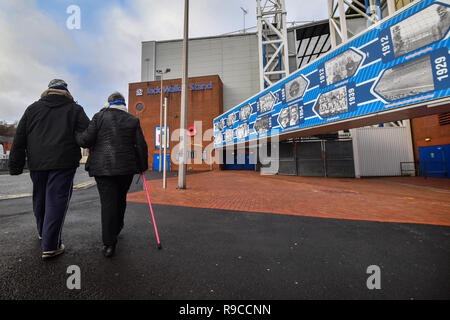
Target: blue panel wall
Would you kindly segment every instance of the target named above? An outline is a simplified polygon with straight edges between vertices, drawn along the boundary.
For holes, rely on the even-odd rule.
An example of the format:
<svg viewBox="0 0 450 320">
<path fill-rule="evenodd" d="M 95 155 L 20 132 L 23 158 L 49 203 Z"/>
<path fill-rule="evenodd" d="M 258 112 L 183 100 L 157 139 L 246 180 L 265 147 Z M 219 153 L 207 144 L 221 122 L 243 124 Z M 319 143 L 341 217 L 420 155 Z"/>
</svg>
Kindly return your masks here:
<svg viewBox="0 0 450 320">
<path fill-rule="evenodd" d="M 433 0 L 424 0 L 399 12 L 395 15 L 370 28 L 364 33 L 279 82 L 245 101 L 213 120 L 216 148 L 320 125 L 426 102 L 449 96 L 450 78 L 448 74 L 449 54 L 449 46 L 450 6 L 448 2 Z"/>
<path fill-rule="evenodd" d="M 159 171 L 159 154 L 154 154 L 153 157 L 153 170 L 155 171 Z M 166 154 L 167 165 L 166 168 L 167 171 L 170 171 L 170 154 Z M 163 167 L 160 169 L 163 170 Z M 162 166 L 164 165 L 162 162 Z M 163 158 L 163 153 L 162 156 Z"/>
<path fill-rule="evenodd" d="M 442 177 L 450 178 L 450 145 L 438 145 L 440 146 L 419 147 L 419 153 L 420 169 L 421 175 L 427 176 Z"/>
</svg>

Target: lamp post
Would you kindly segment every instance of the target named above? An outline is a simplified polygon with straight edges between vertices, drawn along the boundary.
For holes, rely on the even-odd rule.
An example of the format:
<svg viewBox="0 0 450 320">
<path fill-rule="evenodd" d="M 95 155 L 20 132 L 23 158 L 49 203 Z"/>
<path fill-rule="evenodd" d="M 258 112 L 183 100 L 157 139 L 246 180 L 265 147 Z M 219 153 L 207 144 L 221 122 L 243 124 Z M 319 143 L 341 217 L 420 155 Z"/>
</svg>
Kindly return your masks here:
<svg viewBox="0 0 450 320">
<path fill-rule="evenodd" d="M 187 115 L 188 93 L 188 32 L 189 0 L 185 0 L 184 15 L 184 26 L 183 49 L 182 74 L 182 90 L 181 95 L 180 118 L 180 143 L 181 149 L 179 158 L 178 179 L 178 189 L 186 189 L 186 152 L 187 134 L 186 130 L 187 124 Z"/>
<path fill-rule="evenodd" d="M 163 96 L 163 75 L 169 72 L 170 72 L 171 68 L 167 68 L 164 72 L 160 69 L 156 70 L 156 73 L 160 75 L 160 124 L 159 129 L 160 127 L 159 134 L 159 172 L 161 172 L 162 168 L 161 150 L 162 146 L 162 116 Z"/>
<path fill-rule="evenodd" d="M 167 107 L 168 109 L 167 97 L 165 97 L 164 100 L 164 155 L 163 174 L 163 188 L 166 189 L 166 180 L 167 162 L 167 145 L 168 141 L 167 128 Z"/>
</svg>

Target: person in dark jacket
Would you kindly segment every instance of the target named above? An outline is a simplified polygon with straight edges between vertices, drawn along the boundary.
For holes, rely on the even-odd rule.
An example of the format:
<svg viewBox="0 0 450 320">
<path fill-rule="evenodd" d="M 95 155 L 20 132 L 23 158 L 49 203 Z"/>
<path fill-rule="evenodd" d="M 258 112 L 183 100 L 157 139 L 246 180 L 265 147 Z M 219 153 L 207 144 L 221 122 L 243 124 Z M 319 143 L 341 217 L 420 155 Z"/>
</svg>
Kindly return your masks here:
<svg viewBox="0 0 450 320">
<path fill-rule="evenodd" d="M 134 174 L 141 173 L 148 169 L 148 150 L 138 118 L 128 113 L 124 97 L 120 93 L 116 92 L 109 96 L 107 105 L 96 114 L 85 131 L 76 134 L 76 140 L 80 147 L 89 148 L 90 153 L 85 167 L 90 176 L 94 176 L 97 183 L 97 187 L 100 195 L 102 228 L 103 252 L 106 257 L 110 257 L 114 255 L 118 236 L 124 225 L 124 216 L 126 208 L 126 196 L 132 181 Z"/>
<path fill-rule="evenodd" d="M 64 246 L 61 240 L 61 236 L 64 220 L 72 193 L 73 179 L 81 157 L 81 151 L 75 140 L 75 132 L 83 130 L 89 125 L 89 119 L 81 106 L 76 103 L 67 88 L 67 83 L 59 78 L 50 82 L 47 89 L 41 94 L 41 99 L 28 107 L 18 124 L 9 158 L 9 171 L 11 175 L 21 175 L 27 160 L 33 185 L 33 208 L 36 219 L 38 235 L 42 242 L 42 258 L 44 259 L 56 256 L 64 252 Z"/>
</svg>

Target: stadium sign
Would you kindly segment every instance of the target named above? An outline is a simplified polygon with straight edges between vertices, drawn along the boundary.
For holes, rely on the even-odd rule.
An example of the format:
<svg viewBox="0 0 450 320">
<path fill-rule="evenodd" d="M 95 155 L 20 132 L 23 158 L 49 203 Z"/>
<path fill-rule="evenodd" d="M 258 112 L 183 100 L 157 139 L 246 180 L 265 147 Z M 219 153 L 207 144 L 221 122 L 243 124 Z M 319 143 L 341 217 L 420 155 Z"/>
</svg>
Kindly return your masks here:
<svg viewBox="0 0 450 320">
<path fill-rule="evenodd" d="M 412 105 L 426 103 L 449 96 L 450 79 L 448 73 L 450 60 L 449 49 L 450 0 L 425 0 L 414 5 L 406 7 L 395 15 L 383 20 L 357 37 L 332 51 L 226 112 L 213 120 L 215 140 L 214 144 L 216 148 L 266 137 L 299 131 L 303 129 L 350 119 Z"/>
<path fill-rule="evenodd" d="M 213 88 L 212 81 L 208 82 L 210 83 L 203 84 L 199 84 L 195 83 L 190 85 L 189 87 L 191 91 L 211 90 Z M 163 87 L 163 91 L 165 94 L 170 93 L 181 92 L 182 88 L 177 85 L 173 85 L 175 86 L 167 86 Z M 162 92 L 160 87 L 156 87 L 154 88 L 147 88 L 147 95 L 158 95 Z M 136 92 L 137 97 L 138 96 L 143 94 L 143 90 L 139 88 Z"/>
</svg>

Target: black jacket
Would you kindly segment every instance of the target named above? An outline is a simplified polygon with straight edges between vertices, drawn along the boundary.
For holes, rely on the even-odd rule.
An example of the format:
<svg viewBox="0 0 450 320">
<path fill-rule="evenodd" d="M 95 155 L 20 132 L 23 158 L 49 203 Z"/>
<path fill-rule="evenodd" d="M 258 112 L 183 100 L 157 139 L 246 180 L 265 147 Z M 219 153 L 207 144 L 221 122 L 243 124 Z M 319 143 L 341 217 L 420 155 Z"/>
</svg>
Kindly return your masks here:
<svg viewBox="0 0 450 320">
<path fill-rule="evenodd" d="M 56 94 L 48 94 L 28 107 L 18 124 L 10 154 L 9 161 L 9 169 L 11 175 L 17 175 L 22 173 L 27 157 L 28 161 L 28 166 L 30 170 L 50 170 L 75 168 L 79 166 L 79 162 L 81 158 L 81 151 L 75 140 L 75 131 L 80 131 L 85 129 L 89 123 L 89 119 L 81 106 L 77 104 L 68 96 Z"/>
<path fill-rule="evenodd" d="M 90 153 L 86 164 L 86 168 L 90 176 L 111 176 L 133 174 L 144 172 L 148 169 L 148 152 L 147 145 L 144 138 L 140 124 L 139 119 L 125 111 L 112 108 L 104 108 L 95 114 L 87 129 L 83 132 L 76 134 L 76 138 L 77 142 L 81 147 L 90 148 Z"/>
</svg>

